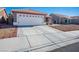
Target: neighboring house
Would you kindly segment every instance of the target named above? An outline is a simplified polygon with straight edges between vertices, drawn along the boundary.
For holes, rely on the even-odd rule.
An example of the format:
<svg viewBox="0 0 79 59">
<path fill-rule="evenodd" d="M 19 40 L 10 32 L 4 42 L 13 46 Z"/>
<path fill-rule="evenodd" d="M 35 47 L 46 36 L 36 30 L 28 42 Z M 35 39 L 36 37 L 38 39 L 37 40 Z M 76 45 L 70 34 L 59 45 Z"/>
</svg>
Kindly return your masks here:
<svg viewBox="0 0 79 59">
<path fill-rule="evenodd" d="M 71 18 L 70 19 L 72 24 L 79 24 L 79 16 L 71 16 Z"/>
<path fill-rule="evenodd" d="M 52 23 L 57 24 L 79 24 L 79 16 L 69 16 L 58 14 L 51 14 L 50 17 L 51 15 Z"/>
<path fill-rule="evenodd" d="M 0 8 L 0 20 L 3 16 L 5 19 L 6 20 L 8 16 L 7 15 L 6 10 L 5 12 L 5 8 Z"/>
<path fill-rule="evenodd" d="M 13 18 L 14 18 L 13 21 L 13 25 L 20 26 L 26 26 L 33 25 L 31 26 L 36 25 L 41 25 L 45 24 L 45 22 L 47 14 L 46 13 L 38 12 L 40 11 L 30 10 L 12 10 Z"/>
</svg>

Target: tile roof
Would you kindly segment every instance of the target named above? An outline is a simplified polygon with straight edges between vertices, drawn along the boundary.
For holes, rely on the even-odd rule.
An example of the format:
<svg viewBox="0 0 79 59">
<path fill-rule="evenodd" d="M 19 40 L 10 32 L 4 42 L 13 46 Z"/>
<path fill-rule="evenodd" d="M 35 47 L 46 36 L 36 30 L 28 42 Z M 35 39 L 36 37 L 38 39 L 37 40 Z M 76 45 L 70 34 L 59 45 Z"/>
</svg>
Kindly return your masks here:
<svg viewBox="0 0 79 59">
<path fill-rule="evenodd" d="M 38 12 L 40 11 L 30 10 L 12 10 L 12 12 L 18 13 L 22 13 L 33 14 L 37 14 L 44 15 L 48 15 L 46 13 Z"/>
</svg>

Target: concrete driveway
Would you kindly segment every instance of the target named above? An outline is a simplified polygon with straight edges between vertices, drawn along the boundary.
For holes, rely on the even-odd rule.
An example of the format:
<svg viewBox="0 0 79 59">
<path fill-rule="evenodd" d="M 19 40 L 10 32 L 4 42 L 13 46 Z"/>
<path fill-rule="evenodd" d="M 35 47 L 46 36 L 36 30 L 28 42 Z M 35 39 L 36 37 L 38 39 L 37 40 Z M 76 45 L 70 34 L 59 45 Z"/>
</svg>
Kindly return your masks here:
<svg viewBox="0 0 79 59">
<path fill-rule="evenodd" d="M 17 52 L 22 51 L 26 51 L 29 52 L 27 51 L 35 52 L 33 51 L 37 52 L 35 51 L 41 52 L 54 50 L 68 45 L 79 42 L 79 38 L 78 40 L 79 34 L 78 35 L 79 31 L 71 32 L 67 32 L 67 33 L 53 28 L 46 26 L 36 26 L 34 27 L 22 27 L 18 28 L 17 37 L 13 38 L 7 38 L 3 40 L 0 40 L 0 51 L 17 51 Z"/>
</svg>

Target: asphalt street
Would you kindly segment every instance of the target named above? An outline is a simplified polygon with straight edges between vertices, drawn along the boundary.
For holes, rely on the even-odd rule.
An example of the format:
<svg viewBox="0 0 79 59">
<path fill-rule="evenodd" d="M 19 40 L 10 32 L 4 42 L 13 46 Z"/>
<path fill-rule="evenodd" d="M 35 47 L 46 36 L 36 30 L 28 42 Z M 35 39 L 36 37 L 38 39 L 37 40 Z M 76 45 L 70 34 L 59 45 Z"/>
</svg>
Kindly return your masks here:
<svg viewBox="0 0 79 59">
<path fill-rule="evenodd" d="M 79 42 L 74 44 L 73 44 L 63 47 L 50 51 L 51 52 L 79 52 Z"/>
</svg>

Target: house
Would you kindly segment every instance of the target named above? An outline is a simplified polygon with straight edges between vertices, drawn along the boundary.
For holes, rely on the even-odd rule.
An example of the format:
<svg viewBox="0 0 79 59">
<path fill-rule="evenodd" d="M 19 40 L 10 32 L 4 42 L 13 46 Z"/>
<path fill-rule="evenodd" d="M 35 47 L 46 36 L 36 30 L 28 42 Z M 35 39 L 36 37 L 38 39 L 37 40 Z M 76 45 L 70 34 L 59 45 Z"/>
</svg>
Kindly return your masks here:
<svg viewBox="0 0 79 59">
<path fill-rule="evenodd" d="M 68 16 L 60 14 L 53 14 L 49 15 L 51 16 L 52 23 L 57 24 L 79 24 L 79 16 Z"/>
<path fill-rule="evenodd" d="M 5 12 L 5 8 L 0 8 L 0 20 L 3 16 L 5 19 L 6 20 L 8 16 L 7 15 L 6 10 Z"/>
<path fill-rule="evenodd" d="M 70 19 L 72 24 L 79 24 L 79 16 L 71 16 Z"/>
<path fill-rule="evenodd" d="M 45 24 L 45 22 L 47 14 L 45 13 L 33 10 L 12 10 L 13 18 L 14 18 L 13 21 L 13 25 L 18 26 L 30 26 L 33 25 L 31 26 L 36 25 L 41 25 Z"/>
</svg>

